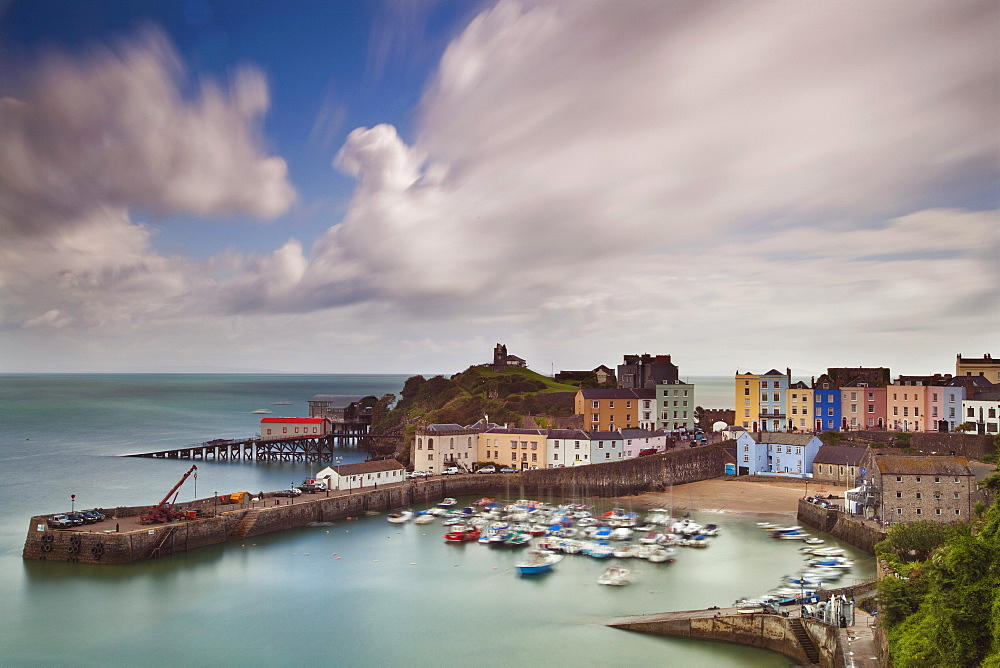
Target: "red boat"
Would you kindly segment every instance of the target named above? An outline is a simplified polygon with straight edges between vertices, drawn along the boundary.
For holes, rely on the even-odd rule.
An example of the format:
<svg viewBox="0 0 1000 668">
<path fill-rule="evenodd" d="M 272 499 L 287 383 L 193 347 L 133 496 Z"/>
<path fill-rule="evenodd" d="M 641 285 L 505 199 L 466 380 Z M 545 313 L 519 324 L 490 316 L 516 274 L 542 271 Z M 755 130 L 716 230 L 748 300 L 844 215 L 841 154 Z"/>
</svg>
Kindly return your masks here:
<svg viewBox="0 0 1000 668">
<path fill-rule="evenodd" d="M 444 536 L 446 542 L 468 542 L 478 540 L 481 534 L 479 528 L 472 525 L 471 527 L 457 528 L 453 530 Z"/>
</svg>

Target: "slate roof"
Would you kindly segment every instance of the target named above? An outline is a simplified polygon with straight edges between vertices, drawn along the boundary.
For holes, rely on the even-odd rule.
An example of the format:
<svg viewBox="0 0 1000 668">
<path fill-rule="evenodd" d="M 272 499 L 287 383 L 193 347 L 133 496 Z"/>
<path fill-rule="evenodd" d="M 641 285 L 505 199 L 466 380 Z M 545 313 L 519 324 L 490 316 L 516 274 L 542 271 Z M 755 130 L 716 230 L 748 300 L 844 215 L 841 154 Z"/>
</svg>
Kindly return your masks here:
<svg viewBox="0 0 1000 668">
<path fill-rule="evenodd" d="M 814 464 L 842 465 L 851 466 L 858 466 L 863 458 L 867 448 L 829 445 L 823 445 L 819 449 L 817 454 L 813 460 Z"/>
<path fill-rule="evenodd" d="M 546 430 L 539 429 L 509 428 L 502 427 L 500 428 L 493 428 L 486 430 L 486 433 L 499 434 L 526 435 L 537 435 L 546 436 Z"/>
<path fill-rule="evenodd" d="M 655 389 L 637 388 L 625 388 L 603 389 L 595 388 L 593 389 L 583 389 L 579 390 L 585 399 L 655 399 Z"/>
<path fill-rule="evenodd" d="M 783 445 L 791 445 L 804 446 L 808 444 L 815 436 L 811 434 L 804 434 L 777 432 L 758 432 L 751 435 L 756 443 Z"/>
<path fill-rule="evenodd" d="M 338 475 L 344 476 L 397 470 L 406 468 L 394 458 L 388 460 L 369 461 L 358 463 L 329 467 L 336 471 Z"/>
<path fill-rule="evenodd" d="M 346 407 L 353 403 L 359 402 L 369 395 L 346 395 L 324 394 L 316 394 L 308 400 L 310 404 L 322 402 L 331 404 L 335 407 Z"/>
<path fill-rule="evenodd" d="M 971 476 L 972 472 L 967 458 L 959 456 L 893 456 L 875 456 L 875 464 L 882 474 L 934 475 Z"/>
<path fill-rule="evenodd" d="M 592 440 L 622 440 L 622 434 L 619 432 L 594 432 L 590 435 Z"/>
<path fill-rule="evenodd" d="M 995 402 L 1000 401 L 1000 392 L 981 392 L 976 394 L 974 398 L 970 399 L 966 399 L 966 401 L 980 401 Z"/>
<path fill-rule="evenodd" d="M 450 423 L 446 424 L 442 423 L 430 424 L 423 429 L 428 432 L 441 432 L 465 430 L 469 428 L 458 424 Z"/>
<path fill-rule="evenodd" d="M 590 440 L 590 435 L 585 431 L 578 429 L 553 429 L 548 431 L 547 438 L 559 439 Z"/>
<path fill-rule="evenodd" d="M 632 428 L 634 429 L 622 429 L 620 432 L 622 437 L 627 439 L 632 438 L 632 439 L 641 438 L 649 438 L 654 436 L 654 432 L 644 429 Z"/>
</svg>

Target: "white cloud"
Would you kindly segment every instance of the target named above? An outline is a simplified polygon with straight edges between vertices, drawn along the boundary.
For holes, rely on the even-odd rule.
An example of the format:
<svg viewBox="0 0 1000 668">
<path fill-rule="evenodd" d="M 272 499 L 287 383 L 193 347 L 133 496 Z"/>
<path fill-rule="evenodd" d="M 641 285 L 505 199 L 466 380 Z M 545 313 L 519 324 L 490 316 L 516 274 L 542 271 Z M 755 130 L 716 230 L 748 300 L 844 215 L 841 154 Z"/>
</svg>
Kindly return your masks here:
<svg viewBox="0 0 1000 668">
<path fill-rule="evenodd" d="M 268 88 L 261 72 L 246 68 L 232 78 L 229 93 L 206 81 L 190 100 L 182 94 L 183 72 L 177 56 L 160 33 L 149 30 L 138 39 L 121 45 L 117 50 L 100 49 L 78 57 L 53 54 L 40 62 L 19 99 L 5 98 L 0 109 L 4 121 L 0 126 L 0 185 L 3 195 L 0 212 L 8 232 L 36 233 L 69 223 L 101 206 L 144 208 L 165 214 L 186 213 L 204 216 L 223 216 L 241 212 L 271 219 L 287 210 L 296 195 L 287 180 L 287 166 L 282 158 L 264 156 L 259 146 L 258 125 L 269 104 Z"/>
</svg>

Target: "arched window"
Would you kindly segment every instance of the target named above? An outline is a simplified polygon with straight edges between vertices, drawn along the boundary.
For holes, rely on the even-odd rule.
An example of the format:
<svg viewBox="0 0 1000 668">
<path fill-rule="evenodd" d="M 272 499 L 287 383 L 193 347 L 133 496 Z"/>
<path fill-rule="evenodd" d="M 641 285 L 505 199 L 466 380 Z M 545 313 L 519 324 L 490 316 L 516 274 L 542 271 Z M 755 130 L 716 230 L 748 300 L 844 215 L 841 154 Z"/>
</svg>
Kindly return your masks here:
<svg viewBox="0 0 1000 668">
<path fill-rule="evenodd" d="M 430 438 L 428 440 L 428 450 L 433 450 L 433 440 L 434 439 Z"/>
</svg>

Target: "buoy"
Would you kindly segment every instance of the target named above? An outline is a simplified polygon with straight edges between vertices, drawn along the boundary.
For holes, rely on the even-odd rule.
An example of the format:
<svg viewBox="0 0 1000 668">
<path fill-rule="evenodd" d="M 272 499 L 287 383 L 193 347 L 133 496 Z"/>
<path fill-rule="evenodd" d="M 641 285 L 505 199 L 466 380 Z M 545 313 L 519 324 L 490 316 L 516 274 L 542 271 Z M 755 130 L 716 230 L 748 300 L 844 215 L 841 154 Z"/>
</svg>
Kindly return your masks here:
<svg viewBox="0 0 1000 668">
<path fill-rule="evenodd" d="M 339 560 L 342 558 L 338 556 L 337 559 L 338 560 Z"/>
<path fill-rule="evenodd" d="M 336 553 L 332 553 L 333 556 L 334 554 L 334 556 L 338 554 Z"/>
<path fill-rule="evenodd" d="M 417 565 L 416 562 L 410 562 L 410 565 Z"/>
</svg>

